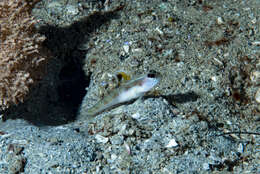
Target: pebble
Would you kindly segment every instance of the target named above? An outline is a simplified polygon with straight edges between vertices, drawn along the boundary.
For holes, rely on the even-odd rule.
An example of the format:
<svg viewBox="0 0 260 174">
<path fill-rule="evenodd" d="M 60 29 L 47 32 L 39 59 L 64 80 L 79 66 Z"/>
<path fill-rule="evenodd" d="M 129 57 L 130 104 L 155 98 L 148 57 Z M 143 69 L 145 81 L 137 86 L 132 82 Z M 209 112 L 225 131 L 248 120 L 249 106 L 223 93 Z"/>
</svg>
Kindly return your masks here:
<svg viewBox="0 0 260 174">
<path fill-rule="evenodd" d="M 123 45 L 123 48 L 125 53 L 129 53 L 130 47 L 129 45 Z"/>
<path fill-rule="evenodd" d="M 210 170 L 210 167 L 208 163 L 204 163 L 203 165 L 203 169 L 206 170 Z"/>
<path fill-rule="evenodd" d="M 144 51 L 140 48 L 134 48 L 136 49 L 132 49 L 133 54 L 134 53 L 137 52 L 140 53 Z"/>
<path fill-rule="evenodd" d="M 77 7 L 72 5 L 68 5 L 66 9 L 68 14 L 75 15 L 76 15 L 80 12 L 79 11 Z"/>
<path fill-rule="evenodd" d="M 258 89 L 255 96 L 255 100 L 259 103 L 260 103 L 260 88 L 258 88 Z"/>
<path fill-rule="evenodd" d="M 149 16 L 145 17 L 142 21 L 142 23 L 147 24 L 147 23 L 151 23 L 153 20 L 153 16 Z"/>
<path fill-rule="evenodd" d="M 255 41 L 251 43 L 254 45 L 259 46 L 260 46 L 260 41 Z"/>
<path fill-rule="evenodd" d="M 217 81 L 217 77 L 216 76 L 212 76 L 211 79 L 212 81 L 216 82 Z"/>
<path fill-rule="evenodd" d="M 218 17 L 217 20 L 217 24 L 219 24 L 219 25 L 224 23 L 223 19 L 220 17 Z"/>
<path fill-rule="evenodd" d="M 111 157 L 112 162 L 113 161 L 117 159 L 117 155 L 116 154 L 112 154 Z"/>
<path fill-rule="evenodd" d="M 167 145 L 165 146 L 168 148 L 174 147 L 178 146 L 178 144 L 175 139 L 171 139 Z"/>
<path fill-rule="evenodd" d="M 244 147 L 242 143 L 240 143 L 238 147 L 238 151 L 239 153 L 243 153 L 244 151 Z"/>
<path fill-rule="evenodd" d="M 257 22 L 257 19 L 255 18 L 250 21 L 254 24 Z"/>
<path fill-rule="evenodd" d="M 156 31 L 161 35 L 163 35 L 164 34 L 162 30 L 158 27 L 154 30 Z"/>
<path fill-rule="evenodd" d="M 109 138 L 101 136 L 102 135 L 97 134 L 95 137 L 98 143 L 103 143 L 104 144 L 108 142 Z"/>
<path fill-rule="evenodd" d="M 129 67 L 137 67 L 139 64 L 138 60 L 134 59 L 131 60 L 127 63 L 131 66 Z"/>
<path fill-rule="evenodd" d="M 257 84 L 260 83 L 260 71 L 255 71 L 251 73 L 250 78 L 252 82 Z"/>
<path fill-rule="evenodd" d="M 111 144 L 116 145 L 122 145 L 124 141 L 124 140 L 123 136 L 117 135 L 116 135 L 112 137 L 111 138 L 110 140 Z"/>
<path fill-rule="evenodd" d="M 131 150 L 129 145 L 125 142 L 124 141 L 124 145 L 126 150 L 129 155 L 131 154 Z"/>
<path fill-rule="evenodd" d="M 130 128 L 128 131 L 128 135 L 133 135 L 135 131 L 134 129 Z"/>
<path fill-rule="evenodd" d="M 135 113 L 132 115 L 130 116 L 135 119 L 139 119 L 140 118 L 140 114 L 139 113 Z"/>
</svg>

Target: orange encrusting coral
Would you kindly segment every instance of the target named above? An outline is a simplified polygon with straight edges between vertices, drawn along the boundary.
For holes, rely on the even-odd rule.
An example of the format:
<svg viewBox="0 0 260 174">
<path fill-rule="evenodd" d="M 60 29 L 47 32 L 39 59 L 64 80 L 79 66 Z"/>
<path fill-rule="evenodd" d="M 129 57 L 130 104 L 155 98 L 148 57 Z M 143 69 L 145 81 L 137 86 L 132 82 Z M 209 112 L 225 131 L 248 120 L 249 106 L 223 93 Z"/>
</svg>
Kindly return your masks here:
<svg viewBox="0 0 260 174">
<path fill-rule="evenodd" d="M 34 26 L 35 22 L 36 22 L 31 15 L 31 11 L 33 7 L 39 0 L 1 0 L 0 3 L 0 109 L 4 109 L 8 108 L 8 106 L 22 102 L 29 91 L 29 87 L 34 84 L 37 77 L 42 72 L 41 68 L 47 57 L 43 51 L 41 45 L 45 38 L 45 37 L 37 33 Z"/>
</svg>

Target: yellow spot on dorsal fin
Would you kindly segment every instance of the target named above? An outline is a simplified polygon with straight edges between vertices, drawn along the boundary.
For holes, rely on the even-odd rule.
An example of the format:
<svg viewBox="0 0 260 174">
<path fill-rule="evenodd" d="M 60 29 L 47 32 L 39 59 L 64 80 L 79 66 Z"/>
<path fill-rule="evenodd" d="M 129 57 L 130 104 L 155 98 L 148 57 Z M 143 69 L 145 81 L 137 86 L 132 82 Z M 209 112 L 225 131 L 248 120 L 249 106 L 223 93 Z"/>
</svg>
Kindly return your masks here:
<svg viewBox="0 0 260 174">
<path fill-rule="evenodd" d="M 127 73 L 126 73 L 122 71 L 123 72 L 118 72 L 117 71 L 116 76 L 118 79 L 118 86 L 120 86 L 120 84 L 128 81 L 131 80 L 130 74 L 129 76 Z"/>
</svg>

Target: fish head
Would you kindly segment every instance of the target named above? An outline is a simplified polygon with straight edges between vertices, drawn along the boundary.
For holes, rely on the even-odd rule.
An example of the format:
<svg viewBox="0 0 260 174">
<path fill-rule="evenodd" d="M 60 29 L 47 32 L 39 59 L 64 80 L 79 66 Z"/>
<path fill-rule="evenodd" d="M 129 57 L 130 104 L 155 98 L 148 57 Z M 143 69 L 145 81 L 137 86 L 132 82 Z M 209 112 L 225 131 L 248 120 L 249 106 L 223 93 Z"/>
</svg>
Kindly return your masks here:
<svg viewBox="0 0 260 174">
<path fill-rule="evenodd" d="M 150 71 L 150 72 L 133 81 L 134 82 L 130 82 L 123 88 L 121 89 L 124 89 L 121 94 L 117 97 L 117 101 L 120 102 L 124 102 L 129 101 L 132 99 L 134 99 L 144 95 L 145 93 L 149 91 L 156 86 L 159 82 L 161 78 L 161 75 L 158 73 L 154 71 Z"/>
<path fill-rule="evenodd" d="M 160 82 L 161 78 L 161 77 L 160 73 L 153 71 L 148 71 L 150 72 L 146 74 L 142 82 L 141 87 L 142 85 L 142 89 L 143 91 L 141 92 L 147 92 L 151 90 L 153 88 Z"/>
</svg>

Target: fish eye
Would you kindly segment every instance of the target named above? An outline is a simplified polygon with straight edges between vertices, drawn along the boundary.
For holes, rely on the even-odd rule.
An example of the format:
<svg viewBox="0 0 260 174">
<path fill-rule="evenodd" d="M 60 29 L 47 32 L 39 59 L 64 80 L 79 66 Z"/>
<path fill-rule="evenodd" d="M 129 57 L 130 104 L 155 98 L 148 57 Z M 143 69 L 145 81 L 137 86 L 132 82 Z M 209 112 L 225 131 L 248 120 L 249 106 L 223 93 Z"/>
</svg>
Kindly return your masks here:
<svg viewBox="0 0 260 174">
<path fill-rule="evenodd" d="M 155 78 L 155 73 L 148 73 L 147 77 L 151 78 Z"/>
<path fill-rule="evenodd" d="M 119 73 L 119 74 L 116 75 L 119 81 L 121 81 L 123 77 L 123 75 Z"/>
</svg>

